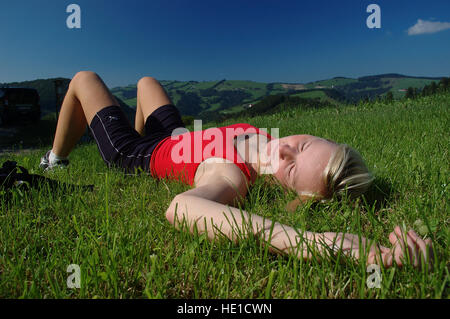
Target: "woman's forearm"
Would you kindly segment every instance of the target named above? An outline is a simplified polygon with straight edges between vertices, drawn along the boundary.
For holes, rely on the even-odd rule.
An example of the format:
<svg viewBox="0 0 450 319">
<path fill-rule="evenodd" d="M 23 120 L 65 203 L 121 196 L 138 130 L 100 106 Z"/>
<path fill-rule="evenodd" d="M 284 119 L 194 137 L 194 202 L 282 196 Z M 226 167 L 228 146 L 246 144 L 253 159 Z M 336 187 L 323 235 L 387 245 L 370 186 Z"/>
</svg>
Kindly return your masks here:
<svg viewBox="0 0 450 319">
<path fill-rule="evenodd" d="M 332 255 L 340 252 L 345 255 L 358 260 L 365 256 L 366 264 L 383 264 L 387 267 L 391 267 L 394 260 L 400 266 L 406 261 L 401 259 L 409 256 L 405 253 L 408 249 L 415 266 L 419 265 L 418 257 L 421 253 L 427 261 L 432 261 L 431 241 L 423 241 L 410 229 L 407 242 L 398 226 L 388 238 L 393 245 L 392 249 L 380 245 L 360 235 L 345 233 L 336 233 L 332 232 L 318 233 L 298 230 L 292 227 L 275 222 L 257 215 L 204 198 L 182 194 L 175 197 L 166 213 L 168 220 L 178 228 L 184 220 L 192 231 L 196 228 L 199 233 L 206 233 L 211 240 L 224 235 L 228 238 L 236 242 L 244 237 L 255 236 L 268 246 L 270 251 L 281 254 L 288 254 L 303 259 L 310 259 L 314 256 L 318 260 L 327 255 Z"/>
<path fill-rule="evenodd" d="M 178 228 L 182 228 L 183 220 L 189 228 L 192 233 L 195 227 L 199 233 L 207 233 L 209 239 L 213 240 L 220 236 L 225 236 L 235 242 L 244 237 L 251 236 L 255 236 L 269 246 L 270 251 L 278 253 L 294 255 L 300 258 L 306 259 L 311 258 L 312 251 L 315 250 L 321 253 L 323 249 L 322 243 L 328 244 L 331 241 L 324 241 L 321 234 L 305 231 L 299 231 L 292 227 L 278 223 L 254 214 L 232 207 L 199 197 L 186 195 L 178 195 L 172 202 L 166 213 L 168 220 Z"/>
</svg>

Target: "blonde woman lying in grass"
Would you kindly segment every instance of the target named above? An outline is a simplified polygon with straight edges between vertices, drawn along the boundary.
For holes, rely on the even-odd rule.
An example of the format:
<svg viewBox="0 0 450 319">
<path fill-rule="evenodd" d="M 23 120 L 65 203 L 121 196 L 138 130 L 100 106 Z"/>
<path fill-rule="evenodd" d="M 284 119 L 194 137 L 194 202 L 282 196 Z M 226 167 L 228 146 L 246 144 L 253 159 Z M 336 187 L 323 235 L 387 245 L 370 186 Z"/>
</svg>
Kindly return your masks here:
<svg viewBox="0 0 450 319">
<path fill-rule="evenodd" d="M 306 259 L 340 252 L 357 259 L 365 257 L 368 264 L 377 263 L 388 267 L 409 262 L 418 267 L 422 261 L 431 262 L 432 243 L 429 239 L 423 240 L 412 230 L 405 232 L 398 225 L 388 237 L 392 247 L 384 247 L 358 235 L 332 232 L 317 233 L 293 228 L 236 208 L 242 201 L 257 177 L 263 174 L 271 174 L 284 188 L 294 190 L 298 193 L 299 201 L 314 200 L 326 200 L 346 194 L 351 197 L 356 197 L 365 192 L 373 179 L 359 154 L 349 147 L 329 140 L 309 135 L 294 135 L 278 139 L 248 124 L 239 124 L 196 132 L 186 132 L 179 113 L 158 81 L 150 77 L 142 78 L 138 83 L 135 129 L 130 126 L 118 103 L 98 75 L 92 72 L 83 71 L 76 74 L 72 80 L 60 111 L 53 147 L 41 160 L 41 167 L 47 170 L 69 164 L 67 157 L 85 131 L 88 124 L 103 159 L 108 166 L 120 167 L 126 171 L 142 170 L 150 172 L 155 178 L 173 178 L 193 186 L 189 190 L 174 197 L 166 212 L 167 220 L 179 229 L 185 221 L 192 232 L 206 233 L 211 240 L 223 235 L 236 242 L 243 236 L 256 236 L 275 253 L 289 254 Z"/>
</svg>

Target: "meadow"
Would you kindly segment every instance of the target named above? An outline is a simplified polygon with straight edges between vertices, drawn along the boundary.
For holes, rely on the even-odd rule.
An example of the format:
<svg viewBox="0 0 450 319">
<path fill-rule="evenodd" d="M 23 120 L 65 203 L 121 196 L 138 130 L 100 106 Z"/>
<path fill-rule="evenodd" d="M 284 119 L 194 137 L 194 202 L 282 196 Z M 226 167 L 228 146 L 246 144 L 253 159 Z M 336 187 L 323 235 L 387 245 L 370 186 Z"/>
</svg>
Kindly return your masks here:
<svg viewBox="0 0 450 319">
<path fill-rule="evenodd" d="M 254 238 L 247 238 L 237 245 L 225 240 L 210 243 L 203 234 L 195 235 L 174 229 L 165 218 L 165 211 L 174 196 L 189 187 L 178 183 L 153 179 L 146 175 L 130 176 L 105 166 L 94 143 L 79 144 L 70 156 L 71 163 L 68 169 L 48 173 L 47 177 L 74 184 L 95 184 L 94 192 L 62 189 L 54 192 L 45 187 L 27 192 L 15 190 L 9 203 L 3 198 L 0 203 L 0 298 L 345 298 L 449 298 L 449 185 L 450 177 L 449 152 L 450 138 L 449 129 L 450 93 L 442 93 L 413 100 L 403 99 L 388 103 L 379 101 L 311 110 L 288 109 L 276 114 L 231 120 L 224 123 L 211 123 L 207 126 L 246 122 L 261 128 L 279 128 L 280 136 L 302 133 L 316 135 L 351 145 L 361 153 L 376 178 L 367 195 L 356 201 L 345 200 L 316 204 L 309 203 L 288 214 L 284 205 L 295 196 L 260 180 L 251 188 L 243 209 L 298 228 L 317 232 L 340 231 L 362 235 L 390 248 L 388 236 L 396 224 L 415 229 L 423 236 L 434 240 L 434 267 L 414 268 L 410 265 L 381 269 L 381 288 L 369 288 L 366 281 L 370 275 L 365 264 L 340 256 L 308 261 L 269 253 L 267 248 Z M 50 146 L 41 144 L 41 148 L 25 154 L 5 154 L 0 156 L 0 162 L 14 160 L 34 173 L 43 174 L 38 168 L 39 159 Z M 67 266 L 78 264 L 81 270 L 81 287 L 72 289 L 67 288 Z"/>
</svg>

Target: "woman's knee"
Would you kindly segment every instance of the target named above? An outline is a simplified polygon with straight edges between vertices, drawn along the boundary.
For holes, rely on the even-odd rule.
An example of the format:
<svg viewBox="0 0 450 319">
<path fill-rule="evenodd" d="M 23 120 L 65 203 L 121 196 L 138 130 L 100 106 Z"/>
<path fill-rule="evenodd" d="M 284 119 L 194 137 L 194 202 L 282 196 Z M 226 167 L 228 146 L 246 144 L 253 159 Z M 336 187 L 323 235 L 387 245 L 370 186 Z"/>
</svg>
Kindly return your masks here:
<svg viewBox="0 0 450 319">
<path fill-rule="evenodd" d="M 146 86 L 153 85 L 160 85 L 160 83 L 153 77 L 147 76 L 140 79 L 137 84 L 138 89 Z"/>
<path fill-rule="evenodd" d="M 70 83 L 71 86 L 73 86 L 77 84 L 79 82 L 84 82 L 92 80 L 101 80 L 100 76 L 96 73 L 92 71 L 80 71 L 75 74 Z"/>
<path fill-rule="evenodd" d="M 92 71 L 80 71 L 76 73 L 72 79 L 72 80 L 76 80 L 90 78 L 100 78 L 98 74 Z"/>
</svg>

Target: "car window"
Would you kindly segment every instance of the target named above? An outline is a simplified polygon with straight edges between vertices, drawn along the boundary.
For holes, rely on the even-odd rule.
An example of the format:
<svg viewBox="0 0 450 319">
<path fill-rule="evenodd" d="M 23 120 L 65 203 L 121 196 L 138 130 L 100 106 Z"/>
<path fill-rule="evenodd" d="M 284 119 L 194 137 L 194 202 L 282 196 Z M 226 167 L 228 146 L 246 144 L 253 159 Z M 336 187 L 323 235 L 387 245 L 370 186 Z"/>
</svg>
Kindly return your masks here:
<svg viewBox="0 0 450 319">
<path fill-rule="evenodd" d="M 0 98 L 3 98 L 4 94 L 5 96 L 5 91 L 2 89 L 0 89 Z"/>
</svg>

